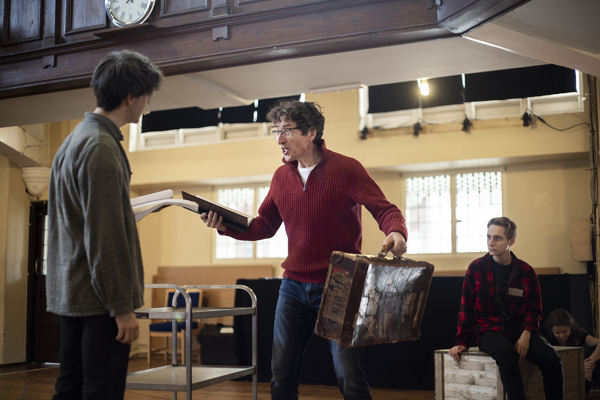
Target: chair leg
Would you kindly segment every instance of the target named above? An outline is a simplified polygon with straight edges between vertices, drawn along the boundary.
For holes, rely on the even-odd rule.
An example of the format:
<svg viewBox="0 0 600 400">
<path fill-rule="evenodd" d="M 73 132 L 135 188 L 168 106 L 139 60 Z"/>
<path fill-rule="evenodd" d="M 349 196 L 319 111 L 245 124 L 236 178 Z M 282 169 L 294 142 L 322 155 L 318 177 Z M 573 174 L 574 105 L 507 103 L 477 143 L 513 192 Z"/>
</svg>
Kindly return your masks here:
<svg viewBox="0 0 600 400">
<path fill-rule="evenodd" d="M 151 364 L 152 348 L 152 339 L 149 328 L 148 330 L 147 339 L 147 362 L 149 366 Z"/>
<path fill-rule="evenodd" d="M 165 337 L 165 343 L 164 360 L 166 362 L 168 362 L 168 354 L 169 338 L 167 337 Z"/>
</svg>

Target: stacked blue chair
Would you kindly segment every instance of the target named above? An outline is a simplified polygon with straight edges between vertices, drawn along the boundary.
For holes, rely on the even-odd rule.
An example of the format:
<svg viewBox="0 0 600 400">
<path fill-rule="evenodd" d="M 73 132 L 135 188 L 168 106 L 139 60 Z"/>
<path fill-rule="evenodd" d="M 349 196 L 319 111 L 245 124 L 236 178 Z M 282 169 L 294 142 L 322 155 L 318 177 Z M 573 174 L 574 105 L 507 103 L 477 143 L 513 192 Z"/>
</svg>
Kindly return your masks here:
<svg viewBox="0 0 600 400">
<path fill-rule="evenodd" d="M 169 339 L 171 339 L 173 334 L 172 329 L 172 321 L 167 321 L 163 322 L 149 324 L 148 335 L 148 354 L 147 361 L 150 365 L 153 352 L 163 352 L 166 362 L 169 352 L 168 345 Z M 177 321 L 177 337 L 181 347 L 180 351 L 182 356 L 182 364 L 185 364 L 185 346 L 186 326 L 185 320 Z M 189 289 L 188 293 L 192 302 L 192 307 L 202 307 L 202 290 L 198 289 Z M 171 307 L 175 290 L 167 290 L 165 302 L 165 307 Z M 160 348 L 152 348 L 152 338 L 164 338 L 165 342 L 165 346 Z M 192 336 L 195 337 L 201 328 L 201 320 L 194 320 L 192 323 Z M 177 299 L 177 307 L 185 309 L 186 306 L 184 297 L 180 295 Z M 198 357 L 200 360 L 200 353 L 198 349 Z"/>
</svg>

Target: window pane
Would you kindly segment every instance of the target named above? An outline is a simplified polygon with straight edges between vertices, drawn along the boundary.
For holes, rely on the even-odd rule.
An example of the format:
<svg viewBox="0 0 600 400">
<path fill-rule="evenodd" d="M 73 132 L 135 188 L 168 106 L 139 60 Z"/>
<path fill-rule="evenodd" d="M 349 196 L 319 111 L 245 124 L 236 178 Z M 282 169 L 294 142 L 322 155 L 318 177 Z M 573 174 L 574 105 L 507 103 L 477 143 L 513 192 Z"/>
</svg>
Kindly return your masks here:
<svg viewBox="0 0 600 400">
<path fill-rule="evenodd" d="M 217 193 L 217 202 L 229 207 L 250 215 L 256 215 L 256 211 L 268 193 L 269 187 L 256 188 L 258 199 L 258 204 L 255 208 L 254 202 L 255 198 L 255 188 L 218 189 Z M 217 235 L 216 241 L 215 258 L 220 259 L 249 258 L 254 258 L 254 242 L 250 241 L 239 241 L 225 236 Z M 256 258 L 283 258 L 287 257 L 287 237 L 283 223 L 274 237 L 256 242 Z"/>
<path fill-rule="evenodd" d="M 456 218 L 457 252 L 487 252 L 486 236 L 487 232 L 486 225 L 490 218 L 502 216 L 502 195 L 501 172 L 482 172 L 478 173 L 458 174 L 456 178 Z"/>
<path fill-rule="evenodd" d="M 217 193 L 217 202 L 241 212 L 252 216 L 254 212 L 254 188 L 235 188 L 233 189 L 219 189 Z"/>
<path fill-rule="evenodd" d="M 276 234 L 271 238 L 263 240 L 257 242 L 257 258 L 283 258 L 287 257 L 287 237 L 284 224 L 282 224 Z M 259 207 L 264 200 L 270 187 L 262 187 L 258 189 L 258 195 Z"/>
<path fill-rule="evenodd" d="M 234 189 L 219 189 L 217 192 L 217 202 L 234 209 L 249 215 L 253 215 L 254 211 L 254 188 L 236 188 Z M 216 240 L 215 258 L 220 259 L 253 258 L 253 243 L 249 241 L 239 241 L 225 236 L 217 235 Z"/>
<path fill-rule="evenodd" d="M 215 257 L 218 259 L 225 259 L 248 258 L 253 258 L 253 243 L 249 241 L 239 241 L 225 236 L 217 235 L 216 246 L 216 250 Z"/>
<path fill-rule="evenodd" d="M 406 182 L 406 218 L 409 237 L 409 253 L 415 254 L 420 253 L 448 253 L 452 252 L 451 230 L 450 175 L 440 175 L 438 176 L 408 178 Z"/>
</svg>

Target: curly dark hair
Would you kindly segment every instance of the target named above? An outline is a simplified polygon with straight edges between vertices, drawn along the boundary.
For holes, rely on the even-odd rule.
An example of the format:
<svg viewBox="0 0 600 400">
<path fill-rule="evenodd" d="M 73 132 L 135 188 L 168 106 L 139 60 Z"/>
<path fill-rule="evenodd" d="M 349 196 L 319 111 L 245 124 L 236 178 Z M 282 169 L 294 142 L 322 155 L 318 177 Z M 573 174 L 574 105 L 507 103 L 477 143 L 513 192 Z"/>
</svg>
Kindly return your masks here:
<svg viewBox="0 0 600 400">
<path fill-rule="evenodd" d="M 556 309 L 551 312 L 545 322 L 545 327 L 553 336 L 552 328 L 556 326 L 567 326 L 571 328 L 571 334 L 567 340 L 567 346 L 576 346 L 580 345 L 581 341 L 585 339 L 586 333 L 566 310 L 562 309 Z"/>
<path fill-rule="evenodd" d="M 316 129 L 316 135 L 312 143 L 320 147 L 323 142 L 322 136 L 325 122 L 325 118 L 322 113 L 322 109 L 319 104 L 312 102 L 301 102 L 297 100 L 281 100 L 274 104 L 267 114 L 267 118 L 274 126 L 283 119 L 287 121 L 289 120 L 294 121 L 302 132 L 302 135 L 307 135 L 311 127 Z"/>
<path fill-rule="evenodd" d="M 146 56 L 132 51 L 123 50 L 110 53 L 103 58 L 95 69 L 91 82 L 97 102 L 97 106 L 108 112 L 112 111 L 118 108 L 124 99 L 129 95 L 133 97 L 139 97 L 143 95 L 150 95 L 160 87 L 163 77 L 162 72 Z"/>
</svg>

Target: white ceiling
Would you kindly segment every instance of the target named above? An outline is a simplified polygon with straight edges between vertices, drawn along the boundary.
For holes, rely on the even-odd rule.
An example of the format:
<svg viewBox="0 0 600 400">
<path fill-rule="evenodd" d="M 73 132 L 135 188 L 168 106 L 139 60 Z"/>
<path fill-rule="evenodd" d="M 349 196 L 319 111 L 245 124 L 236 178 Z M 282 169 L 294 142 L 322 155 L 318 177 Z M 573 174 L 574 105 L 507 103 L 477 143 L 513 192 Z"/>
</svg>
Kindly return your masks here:
<svg viewBox="0 0 600 400">
<path fill-rule="evenodd" d="M 509 24 L 545 38 L 598 56 L 600 52 L 600 26 L 598 22 L 600 15 L 600 3 L 596 0 L 533 0 L 514 11 L 504 16 L 500 20 L 504 23 Z"/>
<path fill-rule="evenodd" d="M 258 98 L 270 98 L 309 92 L 319 89 L 361 84 L 373 85 L 460 74 L 521 67 L 551 63 L 579 70 L 594 76 L 600 76 L 600 0 L 533 0 L 504 16 L 473 31 L 461 38 L 454 38 L 287 60 L 222 69 L 177 76 L 167 77 L 162 88 L 154 97 L 148 111 L 196 106 L 207 109 L 248 104 Z M 0 127 L 77 119 L 95 107 L 93 93 L 89 88 L 69 91 L 9 99 L 0 101 Z"/>
</svg>

